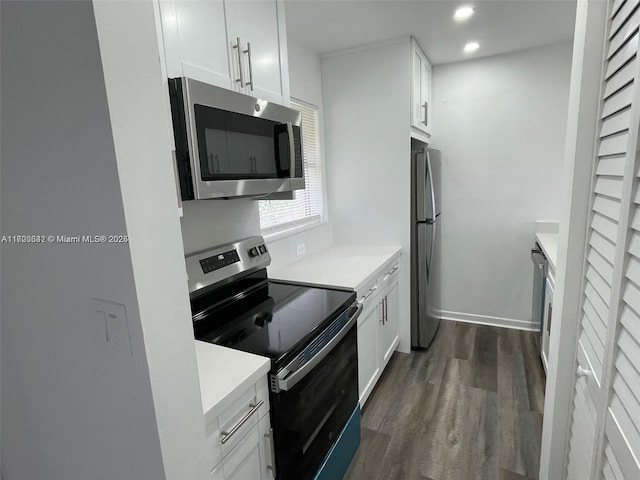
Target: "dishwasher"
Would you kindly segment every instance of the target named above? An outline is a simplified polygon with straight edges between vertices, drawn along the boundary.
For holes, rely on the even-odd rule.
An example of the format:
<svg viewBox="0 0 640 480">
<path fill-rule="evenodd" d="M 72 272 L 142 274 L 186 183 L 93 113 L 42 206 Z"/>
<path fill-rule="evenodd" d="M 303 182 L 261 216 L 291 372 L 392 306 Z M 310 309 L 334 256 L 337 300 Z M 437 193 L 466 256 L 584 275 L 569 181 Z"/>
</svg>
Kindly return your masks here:
<svg viewBox="0 0 640 480">
<path fill-rule="evenodd" d="M 545 326 L 544 317 L 545 294 L 546 286 L 546 281 L 548 262 L 539 244 L 536 242 L 531 250 L 531 258 L 534 265 L 533 282 L 532 311 L 532 322 L 539 324 L 539 333 L 540 331 L 539 342 L 542 349 L 542 339 Z"/>
</svg>

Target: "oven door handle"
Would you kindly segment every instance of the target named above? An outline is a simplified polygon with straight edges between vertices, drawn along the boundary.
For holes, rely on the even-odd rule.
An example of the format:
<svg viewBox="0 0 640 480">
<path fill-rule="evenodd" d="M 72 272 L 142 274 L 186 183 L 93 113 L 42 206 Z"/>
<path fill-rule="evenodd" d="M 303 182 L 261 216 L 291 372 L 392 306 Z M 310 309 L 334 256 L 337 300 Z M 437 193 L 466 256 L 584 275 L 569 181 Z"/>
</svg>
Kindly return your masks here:
<svg viewBox="0 0 640 480">
<path fill-rule="evenodd" d="M 308 374 L 310 373 L 313 368 L 325 358 L 346 335 L 353 325 L 355 324 L 363 309 L 363 304 L 358 304 L 355 312 L 344 326 L 318 353 L 299 369 L 294 372 L 289 372 L 286 368 L 277 376 L 279 390 L 287 391 L 291 389 Z"/>
</svg>

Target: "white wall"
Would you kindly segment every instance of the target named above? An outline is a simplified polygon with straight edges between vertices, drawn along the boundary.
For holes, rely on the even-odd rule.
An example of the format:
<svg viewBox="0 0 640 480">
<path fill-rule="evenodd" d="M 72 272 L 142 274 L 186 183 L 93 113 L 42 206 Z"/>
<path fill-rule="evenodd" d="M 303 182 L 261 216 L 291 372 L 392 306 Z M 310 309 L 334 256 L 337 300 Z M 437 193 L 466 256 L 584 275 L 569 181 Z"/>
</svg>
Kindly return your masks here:
<svg viewBox="0 0 640 480">
<path fill-rule="evenodd" d="M 189 254 L 194 252 L 230 242 L 254 235 L 260 235 L 260 228 L 257 202 L 250 199 L 232 199 L 228 200 L 212 200 L 190 201 L 183 203 L 183 215 L 181 219 L 182 233 L 185 254 Z"/>
<path fill-rule="evenodd" d="M 410 172 L 410 143 L 409 130 L 410 108 L 410 48 L 407 40 L 323 58 L 322 62 L 329 211 L 336 243 L 349 243 L 375 245 L 397 245 L 403 249 L 399 282 L 400 351 L 410 351 Z"/>
<path fill-rule="evenodd" d="M 212 246 L 231 242 L 244 237 L 260 234 L 258 203 L 250 199 L 232 199 L 228 200 L 194 201 L 184 202 L 183 207 L 184 214 L 181 220 L 184 248 L 186 255 Z M 288 43 L 290 82 L 291 95 L 295 98 L 319 106 L 320 123 L 323 119 L 320 58 L 315 53 L 299 45 L 291 38 Z M 305 243 L 307 255 L 327 247 L 332 243 L 332 232 L 330 223 L 325 224 L 284 237 L 277 237 L 267 241 L 272 259 L 272 268 L 296 260 L 296 248 L 298 244 Z M 325 153 L 321 129 L 321 154 Z"/>
<path fill-rule="evenodd" d="M 433 147 L 442 150 L 442 244 L 442 303 L 445 317 L 523 327 L 531 327 L 532 264 L 528 255 L 534 240 L 535 220 L 558 220 L 561 212 L 562 166 L 567 114 L 572 43 L 563 43 L 525 51 L 433 67 Z"/>
<path fill-rule="evenodd" d="M 290 83 L 291 97 L 313 104 L 318 108 L 319 122 L 321 126 L 320 133 L 320 154 L 326 165 L 327 160 L 324 143 L 324 116 L 321 71 L 321 63 L 318 55 L 290 38 L 288 42 L 288 48 Z M 325 187 L 324 192 L 325 206 L 324 213 L 326 222 L 322 225 L 298 233 L 294 235 L 268 241 L 272 259 L 271 267 L 278 267 L 297 259 L 296 248 L 298 244 L 304 243 L 306 248 L 306 255 L 324 249 L 332 244 L 332 230 L 327 211 L 327 195 Z"/>
<path fill-rule="evenodd" d="M 123 201 L 135 287 L 148 367 L 165 476 L 166 480 L 200 479 L 209 478 L 209 464 L 206 447 L 204 421 L 180 228 L 170 135 L 171 125 L 167 78 L 161 68 L 153 2 L 115 2 L 96 0 L 94 7 L 118 172 Z"/>
<path fill-rule="evenodd" d="M 2 245 L 2 277 L 2 475 L 5 480 L 162 479 L 165 475 L 129 244 L 54 244 Z M 1 169 L 1 223 L 2 234 L 67 235 L 127 234 L 93 9 L 91 2 L 2 2 Z M 125 304 L 132 352 L 124 355 L 107 344 L 91 302 L 92 296 Z"/>
</svg>

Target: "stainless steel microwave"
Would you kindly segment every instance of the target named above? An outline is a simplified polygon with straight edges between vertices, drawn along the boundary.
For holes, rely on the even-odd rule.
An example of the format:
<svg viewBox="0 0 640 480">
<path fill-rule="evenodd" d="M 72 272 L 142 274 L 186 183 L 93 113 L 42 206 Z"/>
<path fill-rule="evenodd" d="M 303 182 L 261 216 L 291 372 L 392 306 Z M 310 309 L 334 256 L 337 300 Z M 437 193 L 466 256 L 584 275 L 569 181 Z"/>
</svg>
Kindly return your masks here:
<svg viewBox="0 0 640 480">
<path fill-rule="evenodd" d="M 296 110 L 184 77 L 169 79 L 169 86 L 176 151 L 176 163 L 183 200 L 223 198 L 246 196 L 260 196 L 274 193 L 291 191 L 305 188 L 304 179 L 301 131 L 301 113 Z"/>
</svg>

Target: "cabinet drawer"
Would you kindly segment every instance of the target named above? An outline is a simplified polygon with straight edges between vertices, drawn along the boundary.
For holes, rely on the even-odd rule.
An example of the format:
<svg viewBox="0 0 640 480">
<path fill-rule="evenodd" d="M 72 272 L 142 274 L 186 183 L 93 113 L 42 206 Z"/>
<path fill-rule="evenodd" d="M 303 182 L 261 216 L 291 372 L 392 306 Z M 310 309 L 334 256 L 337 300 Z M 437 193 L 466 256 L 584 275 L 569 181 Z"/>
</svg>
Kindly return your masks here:
<svg viewBox="0 0 640 480">
<path fill-rule="evenodd" d="M 222 462 L 225 480 L 260 480 L 262 477 L 261 471 L 260 450 L 260 438 L 257 423 L 248 433 L 248 435 L 234 448 L 230 451 L 229 455 L 224 458 Z"/>
<path fill-rule="evenodd" d="M 399 258 L 385 267 L 384 272 L 380 277 L 378 281 L 379 291 L 384 292 L 389 286 L 393 284 L 399 273 Z"/>
<path fill-rule="evenodd" d="M 210 469 L 212 469 L 221 462 L 222 458 L 222 452 L 221 445 L 219 439 L 219 430 L 218 426 L 217 419 L 212 420 L 214 421 L 208 423 L 205 427 L 207 442 L 207 449 L 209 453 L 210 465 Z"/>
<path fill-rule="evenodd" d="M 224 477 L 223 467 L 221 463 L 211 472 L 210 476 L 210 480 L 225 480 Z"/>
<path fill-rule="evenodd" d="M 218 440 L 221 445 L 222 455 L 224 458 L 233 448 L 251 429 L 257 425 L 259 414 L 259 408 L 255 408 L 259 403 L 257 396 L 256 387 L 254 384 L 250 389 L 246 391 L 229 407 L 224 412 L 218 416 L 218 423 L 219 431 Z"/>
<path fill-rule="evenodd" d="M 377 293 L 378 287 L 377 283 L 379 279 L 375 278 L 368 283 L 365 287 L 361 289 L 362 293 L 357 299 L 357 303 L 363 304 L 363 308 L 366 309 L 370 303 L 373 303 L 374 298 Z"/>
<path fill-rule="evenodd" d="M 258 420 L 268 415 L 269 411 L 269 394 L 267 377 L 264 377 L 237 397 L 233 404 L 226 409 L 213 420 L 206 425 L 207 446 L 211 460 L 210 467 L 212 468 L 220 463 L 241 440 L 258 424 Z"/>
</svg>

